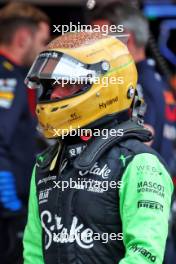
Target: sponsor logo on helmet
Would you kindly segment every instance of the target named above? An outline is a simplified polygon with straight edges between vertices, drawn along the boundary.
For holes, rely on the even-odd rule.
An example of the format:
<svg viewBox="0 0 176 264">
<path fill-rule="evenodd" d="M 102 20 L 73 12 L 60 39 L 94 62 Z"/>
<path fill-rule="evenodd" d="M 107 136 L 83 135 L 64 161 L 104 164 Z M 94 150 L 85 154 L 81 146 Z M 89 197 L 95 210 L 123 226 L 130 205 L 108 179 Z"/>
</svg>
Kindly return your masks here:
<svg viewBox="0 0 176 264">
<path fill-rule="evenodd" d="M 118 102 L 118 96 L 115 97 L 109 100 L 103 102 L 99 104 L 99 108 L 102 109 L 103 109 L 113 104 Z"/>
</svg>

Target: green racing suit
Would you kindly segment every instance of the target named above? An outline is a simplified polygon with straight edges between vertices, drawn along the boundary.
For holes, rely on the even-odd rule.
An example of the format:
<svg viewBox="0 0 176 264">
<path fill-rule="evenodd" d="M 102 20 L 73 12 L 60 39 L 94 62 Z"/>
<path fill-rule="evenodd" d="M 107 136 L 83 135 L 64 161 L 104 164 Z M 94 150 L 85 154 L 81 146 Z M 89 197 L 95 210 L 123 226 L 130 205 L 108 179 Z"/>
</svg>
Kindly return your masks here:
<svg viewBox="0 0 176 264">
<path fill-rule="evenodd" d="M 125 248 L 125 256 L 120 260 L 119 264 L 145 264 L 149 263 L 162 264 L 163 257 L 165 249 L 165 244 L 168 232 L 168 222 L 173 185 L 170 177 L 165 168 L 158 159 L 157 157 L 152 154 L 146 153 L 136 155 L 126 168 L 121 179 L 122 181 L 122 185 L 119 191 L 120 207 L 120 214 L 122 222 L 123 237 L 123 241 Z M 42 225 L 40 220 L 39 213 L 35 179 L 35 170 L 34 170 L 31 182 L 28 221 L 25 231 L 24 238 L 24 264 L 44 264 L 42 241 Z M 120 158 L 124 166 L 128 157 L 121 156 Z"/>
</svg>

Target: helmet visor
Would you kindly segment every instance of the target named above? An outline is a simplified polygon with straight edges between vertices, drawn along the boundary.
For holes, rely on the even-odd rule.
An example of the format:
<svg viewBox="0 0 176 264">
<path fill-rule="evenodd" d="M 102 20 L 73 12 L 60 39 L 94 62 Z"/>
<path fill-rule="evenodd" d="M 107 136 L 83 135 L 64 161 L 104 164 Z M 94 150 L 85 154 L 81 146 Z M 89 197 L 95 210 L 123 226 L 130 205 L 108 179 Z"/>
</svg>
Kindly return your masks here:
<svg viewBox="0 0 176 264">
<path fill-rule="evenodd" d="M 63 99 L 87 90 L 91 86 L 95 79 L 101 75 L 106 72 L 101 66 L 103 62 L 99 62 L 94 64 L 87 64 L 83 63 L 68 55 L 59 52 L 51 51 L 46 51 L 48 52 L 43 52 L 37 57 L 32 66 L 25 80 L 26 85 L 30 88 L 39 89 L 39 100 L 56 100 Z"/>
</svg>

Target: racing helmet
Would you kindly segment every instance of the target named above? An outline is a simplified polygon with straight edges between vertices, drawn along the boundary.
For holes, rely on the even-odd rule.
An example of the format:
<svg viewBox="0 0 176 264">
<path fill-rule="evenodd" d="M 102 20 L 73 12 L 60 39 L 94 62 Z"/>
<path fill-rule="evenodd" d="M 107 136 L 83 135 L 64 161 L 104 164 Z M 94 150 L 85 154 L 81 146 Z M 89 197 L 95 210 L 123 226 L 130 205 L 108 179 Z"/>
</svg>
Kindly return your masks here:
<svg viewBox="0 0 176 264">
<path fill-rule="evenodd" d="M 125 110 L 131 107 L 135 94 L 137 78 L 137 73 L 135 65 L 126 45 L 116 37 L 109 35 L 104 35 L 99 32 L 78 32 L 74 33 L 70 33 L 60 36 L 55 39 L 47 46 L 46 50 L 40 53 L 34 62 L 25 80 L 28 87 L 37 89 L 38 97 L 38 101 L 36 109 L 36 113 L 43 133 L 46 138 L 54 138 L 62 135 L 62 131 L 86 127 L 106 117 L 112 117 Z"/>
</svg>

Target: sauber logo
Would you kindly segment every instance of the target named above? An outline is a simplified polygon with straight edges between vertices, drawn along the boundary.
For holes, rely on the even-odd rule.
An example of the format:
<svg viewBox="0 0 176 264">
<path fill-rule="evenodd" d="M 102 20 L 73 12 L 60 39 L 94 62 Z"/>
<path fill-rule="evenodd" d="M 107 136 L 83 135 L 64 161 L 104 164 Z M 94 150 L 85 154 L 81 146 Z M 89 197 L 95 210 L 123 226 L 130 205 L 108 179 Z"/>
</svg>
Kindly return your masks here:
<svg viewBox="0 0 176 264">
<path fill-rule="evenodd" d="M 42 204 L 48 202 L 48 199 L 50 191 L 52 191 L 52 188 L 46 188 L 48 189 L 41 190 L 39 193 L 39 204 Z"/>
<path fill-rule="evenodd" d="M 56 180 L 56 177 L 58 176 L 49 176 L 44 178 L 43 178 L 38 181 L 37 185 L 39 185 L 43 183 L 46 184 L 47 182 Z"/>
<path fill-rule="evenodd" d="M 96 162 L 90 170 L 83 171 L 79 171 L 79 175 L 82 176 L 83 176 L 89 173 L 90 174 L 101 176 L 103 179 L 107 179 L 111 171 L 112 170 L 108 168 L 107 164 L 105 164 L 101 169 L 98 165 L 98 162 Z"/>
<path fill-rule="evenodd" d="M 84 224 L 78 224 L 78 218 L 75 216 L 73 217 L 71 225 L 69 231 L 68 228 L 64 227 L 62 223 L 62 218 L 56 215 L 53 218 L 52 213 L 46 210 L 41 213 L 41 220 L 42 226 L 45 232 L 45 249 L 47 250 L 51 246 L 52 242 L 61 243 L 72 243 L 75 241 L 82 248 L 87 249 L 92 248 L 94 244 L 93 241 L 93 230 L 89 228 L 84 228 Z M 57 233 L 53 231 L 55 231 L 56 229 Z M 53 222 L 54 220 L 54 224 L 52 224 Z"/>
</svg>

